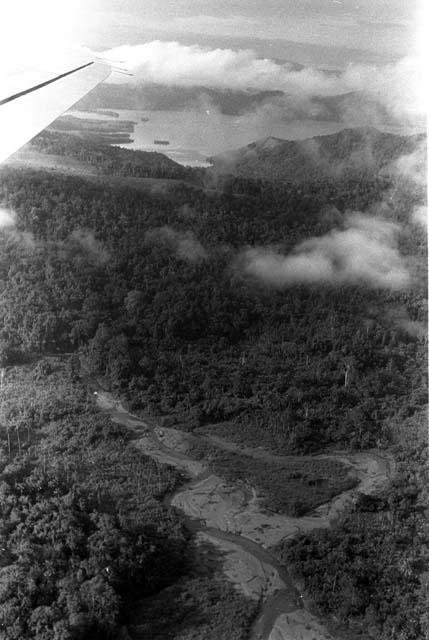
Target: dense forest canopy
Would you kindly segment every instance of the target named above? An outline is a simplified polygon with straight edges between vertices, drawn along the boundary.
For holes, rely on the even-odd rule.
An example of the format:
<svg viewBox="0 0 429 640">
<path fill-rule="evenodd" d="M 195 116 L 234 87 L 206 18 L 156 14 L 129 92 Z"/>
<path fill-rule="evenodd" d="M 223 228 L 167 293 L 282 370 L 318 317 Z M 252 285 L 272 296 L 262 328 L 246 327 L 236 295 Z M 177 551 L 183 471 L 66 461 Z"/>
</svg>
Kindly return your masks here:
<svg viewBox="0 0 429 640">
<path fill-rule="evenodd" d="M 230 182 L 225 190 L 207 190 L 188 181 L 178 182 L 167 194 L 154 188 L 143 193 L 126 188 L 101 186 L 67 175 L 4 169 L 1 188 L 4 205 L 16 213 L 16 229 L 3 235 L 2 338 L 10 350 L 85 347 L 93 370 L 108 377 L 111 384 L 132 395 L 135 408 L 149 404 L 154 411 L 195 426 L 228 420 L 234 422 L 233 436 L 258 439 L 286 451 L 317 450 L 333 443 L 364 447 L 390 442 L 388 422 L 399 411 L 411 416 L 425 401 L 423 368 L 426 285 L 422 275 L 426 252 L 423 232 L 411 213 L 424 204 L 424 191 L 413 182 L 395 176 L 359 174 L 299 184 L 259 183 L 251 195 L 243 194 L 245 184 Z M 360 211 L 394 226 L 401 259 L 411 274 L 409 286 L 390 289 L 358 277 L 322 283 L 295 280 L 280 287 L 268 286 L 248 268 L 249 248 L 276 248 L 276 255 L 285 255 L 310 238 L 323 239 L 339 230 L 347 234 L 350 211 Z M 101 147 L 99 164 L 112 157 L 111 171 L 123 174 L 123 158 L 130 154 L 129 165 L 144 166 L 149 155 Z M 56 153 L 69 146 L 78 150 L 80 141 L 66 137 L 58 148 L 52 138 Z M 409 379 L 415 380 L 410 396 Z M 159 164 L 152 167 L 157 177 Z"/>
<path fill-rule="evenodd" d="M 216 640 L 216 629 L 233 629 L 229 637 L 243 640 L 256 605 L 235 592 L 221 577 L 217 566 L 205 573 L 196 571 L 194 543 L 180 516 L 162 502 L 165 493 L 172 490 L 181 479 L 176 471 L 141 454 L 133 444 L 127 431 L 93 408 L 85 388 L 77 376 L 76 361 L 48 357 L 29 366 L 10 369 L 4 392 L 10 404 L 2 415 L 1 452 L 1 507 L 0 628 L 2 637 L 12 640 L 34 639 L 71 640 L 78 638 L 131 638 L 142 638 L 134 633 L 134 610 L 145 610 L 147 638 L 162 637 L 164 627 L 157 613 L 157 603 L 147 604 L 159 593 L 170 593 L 170 606 L 176 608 L 174 626 L 183 630 L 196 627 L 192 612 L 197 605 L 202 617 L 200 636 Z M 203 619 L 210 614 L 212 621 L 208 626 Z"/>
<path fill-rule="evenodd" d="M 145 190 L 116 181 L 110 185 L 59 172 L 6 167 L 0 171 L 0 199 L 5 225 L 0 234 L 0 332 L 2 365 L 12 367 L 34 353 L 79 351 L 90 371 L 127 400 L 134 412 L 145 411 L 184 430 L 225 436 L 229 439 L 287 454 L 396 447 L 398 459 L 407 455 L 407 425 L 420 424 L 426 403 L 427 247 L 420 215 L 427 202 L 418 172 L 389 170 L 383 160 L 370 170 L 354 163 L 352 170 L 322 176 L 301 160 L 298 180 L 280 165 L 270 181 L 264 163 L 259 174 L 225 175 L 182 167 L 159 154 L 132 152 L 53 132 L 41 134 L 33 143 L 39 151 L 76 158 L 109 177 L 153 179 Z M 150 459 L 140 459 L 130 447 L 122 460 L 115 459 L 115 439 L 127 437 L 86 408 L 81 384 L 70 371 L 67 394 L 81 399 L 62 413 L 39 417 L 33 417 L 34 430 L 48 430 L 41 444 L 30 436 L 26 451 L 8 449 L 7 431 L 3 440 L 4 532 L 13 554 L 3 570 L 6 587 L 1 599 L 6 638 L 105 638 L 126 620 L 123 599 L 128 583 L 136 585 L 142 598 L 157 593 L 164 587 L 204 606 L 231 598 L 240 612 L 236 638 L 244 638 L 255 610 L 221 581 L 209 588 L 210 577 L 192 574 L 192 545 L 177 515 L 160 507 L 161 496 L 179 480 L 171 469 L 162 468 L 159 487 L 141 480 L 137 493 L 126 469 L 139 468 L 142 478 L 154 473 Z M 419 578 L 407 606 L 413 610 L 412 623 L 405 626 L 403 608 L 392 620 L 402 592 L 375 589 L 389 557 L 410 561 L 417 577 L 424 565 L 417 549 L 424 539 L 422 519 L 415 509 L 422 499 L 424 444 L 420 434 L 412 444 L 412 496 L 404 461 L 395 486 L 372 505 L 360 503 L 335 530 L 300 538 L 276 550 L 302 576 L 318 610 L 359 625 L 360 632 L 387 640 L 394 629 L 406 629 L 399 639 L 418 640 L 424 627 Z M 374 530 L 390 535 L 374 569 L 360 582 L 353 573 L 363 568 L 342 565 L 344 540 L 350 535 L 364 558 Z M 417 140 L 375 135 L 376 158 L 410 156 Z M 50 548 L 31 537 L 36 529 L 65 518 L 72 525 L 73 541 L 54 531 Z M 342 162 L 357 140 L 349 132 L 322 144 Z M 99 547 L 115 557 L 114 577 L 99 579 Z M 120 478 L 102 475 L 84 464 L 89 455 L 108 462 Z M 163 637 L 164 629 L 155 621 L 157 602 L 143 616 L 152 638 Z M 168 546 L 172 581 L 161 585 L 157 562 Z M 48 585 L 35 558 L 40 548 L 53 565 L 54 577 Z M 28 571 L 46 595 L 39 603 L 23 577 Z M 86 610 L 86 596 L 76 595 L 76 583 L 104 605 Z M 112 549 L 108 529 L 117 531 L 116 541 L 127 539 L 124 548 Z M 22 530 L 33 540 L 24 554 L 19 551 Z M 323 273 L 307 270 L 316 256 L 328 270 Z M 335 598 L 323 599 L 323 583 L 330 581 Z M 226 630 L 233 612 L 225 603 L 223 625 Z M 348 253 L 338 252 L 338 240 L 347 241 Z M 136 570 L 124 552 L 140 559 Z M 19 610 L 24 627 L 12 623 Z M 166 179 L 174 181 L 168 190 L 158 183 Z M 127 517 L 138 510 L 143 522 Z M 39 371 L 47 385 L 54 379 Z M 369 584 L 373 600 L 365 595 Z M 57 543 L 62 553 L 52 554 Z"/>
</svg>

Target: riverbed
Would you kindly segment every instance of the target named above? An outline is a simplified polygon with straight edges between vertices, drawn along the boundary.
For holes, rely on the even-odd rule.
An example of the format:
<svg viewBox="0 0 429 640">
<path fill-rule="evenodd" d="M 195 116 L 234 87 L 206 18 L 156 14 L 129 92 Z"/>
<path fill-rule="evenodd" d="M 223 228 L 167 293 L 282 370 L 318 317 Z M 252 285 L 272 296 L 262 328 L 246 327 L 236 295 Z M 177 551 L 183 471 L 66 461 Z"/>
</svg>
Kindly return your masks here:
<svg viewBox="0 0 429 640">
<path fill-rule="evenodd" d="M 304 607 L 304 598 L 285 567 L 280 564 L 269 548 L 283 539 L 317 528 L 331 526 L 341 512 L 356 499 L 359 493 L 372 494 L 386 485 L 393 471 L 393 459 L 387 452 L 372 451 L 350 454 L 339 452 L 327 456 L 347 464 L 360 481 L 357 487 L 342 493 L 303 517 L 296 518 L 267 512 L 254 488 L 241 483 L 233 484 L 211 473 L 201 461 L 193 460 L 187 453 L 189 438 L 199 438 L 179 430 L 159 427 L 154 420 L 141 418 L 129 413 L 115 397 L 96 385 L 95 397 L 98 407 L 108 413 L 114 421 L 127 427 L 134 432 L 136 446 L 146 454 L 163 463 L 172 465 L 184 471 L 191 479 L 165 500 L 183 512 L 188 526 L 194 533 L 203 553 L 209 553 L 208 546 L 221 551 L 224 556 L 223 573 L 246 596 L 262 602 L 261 611 L 251 631 L 250 640 L 333 640 L 325 625 Z M 262 451 L 245 448 L 246 455 L 265 456 L 268 462 L 270 458 L 286 458 Z"/>
</svg>

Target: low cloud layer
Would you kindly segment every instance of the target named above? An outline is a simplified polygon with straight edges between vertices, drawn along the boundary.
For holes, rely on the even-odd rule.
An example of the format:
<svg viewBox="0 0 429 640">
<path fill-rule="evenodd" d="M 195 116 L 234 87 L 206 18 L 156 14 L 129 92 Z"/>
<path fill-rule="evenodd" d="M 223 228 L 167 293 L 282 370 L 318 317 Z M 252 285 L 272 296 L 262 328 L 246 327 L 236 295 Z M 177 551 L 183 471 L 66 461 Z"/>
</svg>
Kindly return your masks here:
<svg viewBox="0 0 429 640">
<path fill-rule="evenodd" d="M 76 247 L 78 248 L 93 261 L 101 265 L 106 264 L 110 257 L 108 252 L 102 243 L 96 239 L 92 231 L 85 229 L 77 229 L 72 232 L 67 243 L 69 248 Z"/>
<path fill-rule="evenodd" d="M 35 242 L 33 232 L 18 230 L 16 226 L 17 216 L 15 212 L 10 209 L 0 207 L 0 230 L 6 238 L 20 245 L 24 250 L 29 251 L 33 250 L 35 247 Z"/>
<path fill-rule="evenodd" d="M 393 162 L 391 164 L 389 168 L 390 172 L 396 175 L 409 180 L 419 186 L 426 188 L 427 180 L 427 140 L 422 140 L 411 153 L 403 155 Z"/>
<path fill-rule="evenodd" d="M 10 228 L 14 226 L 15 224 L 15 216 L 12 211 L 0 207 L 0 229 L 5 228 Z"/>
<path fill-rule="evenodd" d="M 287 95 L 305 99 L 311 96 L 331 96 L 356 92 L 363 92 L 370 98 L 379 102 L 395 117 L 411 119 L 424 113 L 421 90 L 422 69 L 416 59 L 405 58 L 396 63 L 382 66 L 368 65 L 351 65 L 343 72 L 336 74 L 328 73 L 309 67 L 297 69 L 295 65 L 259 58 L 252 50 L 212 49 L 195 45 L 189 46 L 174 42 L 153 41 L 145 44 L 131 46 L 125 45 L 103 52 L 104 57 L 114 60 L 122 60 L 127 68 L 134 73 L 137 84 L 149 82 L 184 87 L 202 86 L 219 89 L 244 90 L 248 89 L 284 91 Z"/>
<path fill-rule="evenodd" d="M 78 256 L 82 259 L 86 260 L 101 266 L 105 265 L 111 257 L 103 244 L 95 238 L 93 231 L 86 229 L 75 229 L 68 237 L 65 241 L 59 240 L 46 240 L 39 238 L 37 239 L 31 231 L 25 231 L 18 229 L 16 225 L 17 217 L 15 212 L 0 207 L 0 230 L 3 236 L 17 244 L 25 251 L 31 251 L 49 246 L 57 250 L 60 257 L 65 260 L 72 256 Z"/>
<path fill-rule="evenodd" d="M 427 207 L 423 206 L 416 206 L 413 211 L 411 218 L 412 222 L 423 227 L 423 228 L 427 228 L 428 222 L 428 212 Z"/>
<path fill-rule="evenodd" d="M 410 335 L 417 338 L 424 338 L 427 334 L 427 327 L 426 323 L 416 320 L 411 319 L 405 307 L 403 306 L 399 306 L 388 310 L 386 314 L 387 319 L 393 326 L 401 329 Z"/>
<path fill-rule="evenodd" d="M 301 243 L 288 255 L 284 255 L 271 248 L 254 248 L 246 250 L 237 263 L 239 270 L 247 276 L 251 276 L 268 285 L 279 288 L 300 284 L 364 284 L 368 286 L 392 289 L 400 289 L 408 285 L 410 278 L 405 262 L 398 250 L 396 240 L 398 226 L 383 219 L 366 216 L 358 213 L 348 214 L 345 220 L 345 228 L 334 230 L 323 236 L 309 239 Z"/>
<path fill-rule="evenodd" d="M 168 246 L 181 259 L 192 262 L 197 262 L 207 257 L 207 252 L 192 232 L 188 230 L 184 232 L 175 230 L 168 226 L 164 226 L 146 232 L 145 237 L 145 242 L 152 244 L 163 244 Z"/>
</svg>

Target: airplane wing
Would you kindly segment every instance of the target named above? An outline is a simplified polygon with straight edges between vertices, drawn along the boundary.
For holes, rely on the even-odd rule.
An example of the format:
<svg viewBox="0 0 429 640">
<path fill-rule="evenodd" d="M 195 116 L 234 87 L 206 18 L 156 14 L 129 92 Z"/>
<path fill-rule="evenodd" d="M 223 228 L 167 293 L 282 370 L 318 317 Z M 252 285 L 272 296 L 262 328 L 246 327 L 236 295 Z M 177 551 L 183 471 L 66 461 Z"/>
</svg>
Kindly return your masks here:
<svg viewBox="0 0 429 640">
<path fill-rule="evenodd" d="M 4 95 L 5 88 L 0 86 L 0 163 L 46 127 L 54 120 L 98 84 L 110 75 L 111 69 L 107 64 L 94 60 L 70 68 L 65 68 L 62 72 L 54 74 L 46 74 L 36 82 L 29 82 L 24 80 L 26 74 L 16 74 Z"/>
</svg>

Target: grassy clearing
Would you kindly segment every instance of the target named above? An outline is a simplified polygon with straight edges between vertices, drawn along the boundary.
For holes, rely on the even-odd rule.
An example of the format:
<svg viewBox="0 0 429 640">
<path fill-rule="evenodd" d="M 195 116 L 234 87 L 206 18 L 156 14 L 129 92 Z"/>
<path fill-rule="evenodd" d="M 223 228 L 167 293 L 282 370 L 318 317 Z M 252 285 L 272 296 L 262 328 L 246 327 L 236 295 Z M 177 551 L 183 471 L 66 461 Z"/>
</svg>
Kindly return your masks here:
<svg viewBox="0 0 429 640">
<path fill-rule="evenodd" d="M 204 442 L 192 445 L 189 452 L 191 456 L 205 460 L 214 473 L 228 480 L 235 482 L 239 480 L 251 484 L 263 498 L 265 509 L 291 516 L 300 516 L 327 502 L 333 497 L 346 490 L 355 487 L 358 481 L 351 476 L 348 468 L 339 461 L 324 459 L 299 459 L 293 458 L 283 463 L 267 462 L 239 454 L 225 451 Z"/>
</svg>

